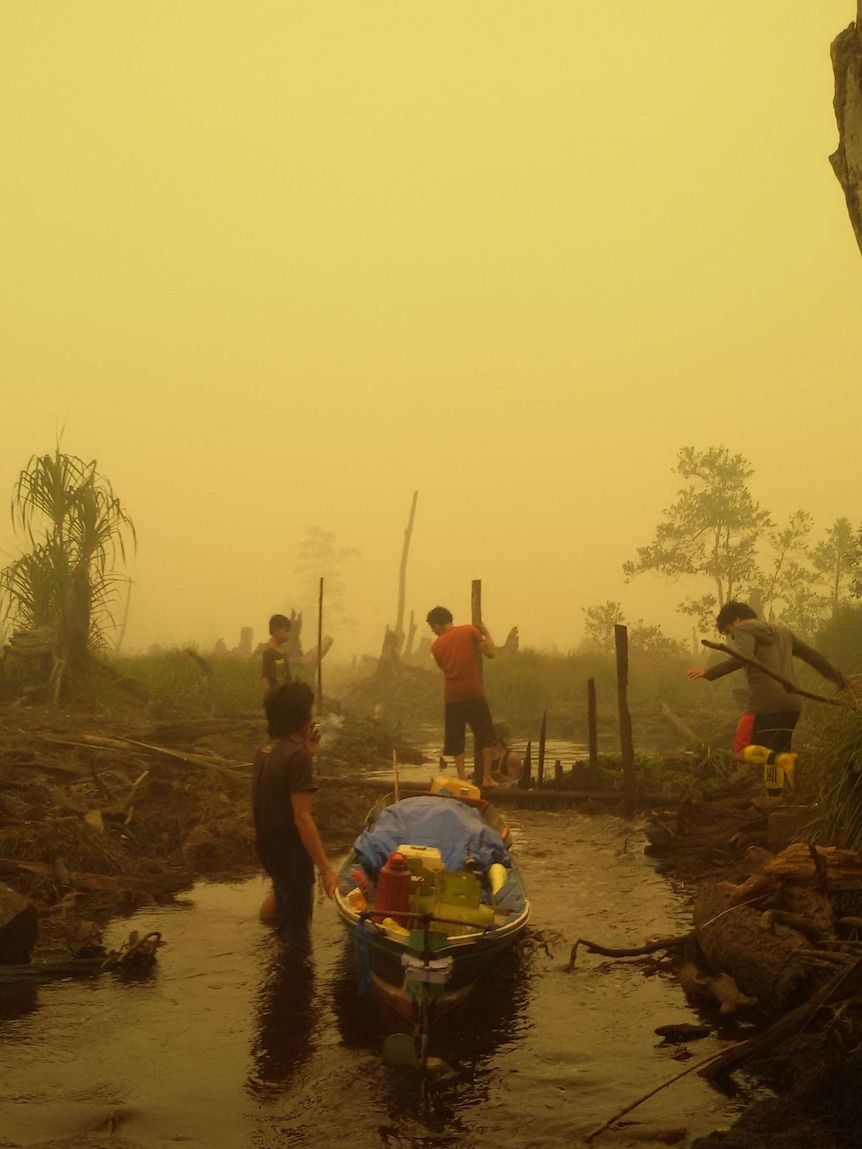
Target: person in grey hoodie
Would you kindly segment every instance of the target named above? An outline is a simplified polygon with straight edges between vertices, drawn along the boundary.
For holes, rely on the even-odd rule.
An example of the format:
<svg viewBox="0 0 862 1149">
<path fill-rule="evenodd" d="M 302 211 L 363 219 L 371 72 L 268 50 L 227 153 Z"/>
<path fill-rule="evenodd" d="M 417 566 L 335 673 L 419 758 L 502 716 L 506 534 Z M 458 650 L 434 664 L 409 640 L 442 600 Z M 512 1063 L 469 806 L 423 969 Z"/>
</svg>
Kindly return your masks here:
<svg viewBox="0 0 862 1149">
<path fill-rule="evenodd" d="M 708 668 L 697 667 L 688 671 L 689 678 L 712 681 L 744 667 L 750 696 L 736 732 L 732 753 L 736 759 L 767 767 L 776 762 L 783 767 L 792 785 L 796 756 L 790 754 L 793 731 L 801 713 L 802 697 L 786 688 L 759 668 L 730 657 Z M 728 636 L 739 651 L 790 682 L 794 682 L 793 658 L 800 658 L 841 689 L 847 686 L 845 676 L 823 656 L 785 627 L 760 620 L 753 609 L 745 603 L 730 601 L 722 607 L 716 619 L 718 633 Z"/>
</svg>

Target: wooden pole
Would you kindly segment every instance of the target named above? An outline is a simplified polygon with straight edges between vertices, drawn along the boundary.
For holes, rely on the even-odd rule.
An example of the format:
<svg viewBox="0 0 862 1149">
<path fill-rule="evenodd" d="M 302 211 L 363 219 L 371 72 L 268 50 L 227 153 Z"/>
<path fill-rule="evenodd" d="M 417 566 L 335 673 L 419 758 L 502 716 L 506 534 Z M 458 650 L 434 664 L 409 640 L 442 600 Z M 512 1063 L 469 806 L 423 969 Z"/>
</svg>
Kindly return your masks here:
<svg viewBox="0 0 862 1149">
<path fill-rule="evenodd" d="M 394 747 L 392 753 L 394 780 L 394 796 L 396 804 L 400 799 L 399 774 L 397 755 L 397 751 Z"/>
<path fill-rule="evenodd" d="M 480 626 L 482 619 L 482 584 L 481 579 L 474 579 L 471 585 L 471 621 L 474 626 Z M 483 775 L 482 755 L 474 735 L 474 766 L 473 783 L 480 786 Z M 483 656 L 477 652 L 478 671 L 480 680 L 484 679 Z"/>
<path fill-rule="evenodd" d="M 628 816 L 633 814 L 636 804 L 636 785 L 631 718 L 627 700 L 628 668 L 628 643 L 627 626 L 620 624 L 614 626 L 617 672 L 618 702 L 623 779 L 624 813 Z"/>
<path fill-rule="evenodd" d="M 545 752 L 547 710 L 544 711 L 540 729 L 538 755 L 537 776 L 537 784 L 540 788 L 543 785 Z"/>
<path fill-rule="evenodd" d="M 554 771 L 554 786 L 556 790 L 562 788 L 563 776 L 563 770 L 561 760 L 558 758 L 555 762 Z"/>
<path fill-rule="evenodd" d="M 399 655 L 403 647 L 404 635 L 404 626 L 403 628 L 406 596 L 406 576 L 408 556 L 413 527 L 418 496 L 418 490 L 413 492 L 411 507 L 407 526 L 405 530 L 399 574 L 398 601 L 396 615 L 395 632 Z"/>
<path fill-rule="evenodd" d="M 518 781 L 518 789 L 528 789 L 531 785 L 532 755 L 532 742 L 528 741 L 526 747 L 524 756 Z"/>
<path fill-rule="evenodd" d="M 598 789 L 599 782 L 598 773 L 597 715 L 597 707 L 595 679 L 591 676 L 587 684 L 588 718 L 588 738 L 589 764 L 588 787 L 592 789 Z"/>
<path fill-rule="evenodd" d="M 322 673 L 323 641 L 323 609 L 324 587 L 324 579 L 321 575 L 319 582 L 318 625 L 317 675 L 317 691 L 318 701 L 317 706 L 318 712 L 322 717 L 323 704 Z"/>
</svg>

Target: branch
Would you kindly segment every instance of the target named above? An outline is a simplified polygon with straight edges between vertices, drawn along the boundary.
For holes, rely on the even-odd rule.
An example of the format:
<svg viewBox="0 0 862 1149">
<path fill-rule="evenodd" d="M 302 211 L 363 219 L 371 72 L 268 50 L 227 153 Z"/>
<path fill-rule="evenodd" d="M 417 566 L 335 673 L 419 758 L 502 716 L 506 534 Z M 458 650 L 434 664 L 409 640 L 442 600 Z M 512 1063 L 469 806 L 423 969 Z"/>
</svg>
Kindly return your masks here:
<svg viewBox="0 0 862 1149">
<path fill-rule="evenodd" d="M 816 701 L 846 709 L 859 710 L 855 702 L 849 702 L 839 698 L 830 698 L 801 688 L 785 677 L 765 666 L 760 660 L 743 654 L 723 644 L 702 639 L 701 644 L 706 647 L 729 655 L 741 663 L 757 668 L 767 675 L 781 684 L 787 691 Z"/>
</svg>

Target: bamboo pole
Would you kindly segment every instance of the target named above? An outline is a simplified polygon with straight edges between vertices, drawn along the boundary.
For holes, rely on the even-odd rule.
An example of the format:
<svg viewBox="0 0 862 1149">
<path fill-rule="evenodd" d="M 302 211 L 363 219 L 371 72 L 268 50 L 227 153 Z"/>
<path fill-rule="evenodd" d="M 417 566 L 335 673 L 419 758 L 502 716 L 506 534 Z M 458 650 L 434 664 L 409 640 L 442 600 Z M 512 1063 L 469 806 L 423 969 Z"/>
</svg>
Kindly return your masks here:
<svg viewBox="0 0 862 1149">
<path fill-rule="evenodd" d="M 621 751 L 623 776 L 624 811 L 628 817 L 633 813 L 636 805 L 636 785 L 631 718 L 627 698 L 628 672 L 628 641 L 627 626 L 620 624 L 614 626 L 617 672 L 617 682 Z"/>
</svg>

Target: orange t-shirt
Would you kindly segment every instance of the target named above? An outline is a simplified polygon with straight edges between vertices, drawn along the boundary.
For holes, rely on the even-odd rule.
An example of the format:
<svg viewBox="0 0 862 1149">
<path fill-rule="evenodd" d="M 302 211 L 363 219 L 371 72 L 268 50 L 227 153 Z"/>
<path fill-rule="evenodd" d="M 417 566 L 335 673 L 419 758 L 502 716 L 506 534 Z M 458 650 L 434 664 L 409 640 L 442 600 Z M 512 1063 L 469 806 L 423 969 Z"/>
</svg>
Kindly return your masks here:
<svg viewBox="0 0 862 1149">
<path fill-rule="evenodd" d="M 431 646 L 431 653 L 444 674 L 444 698 L 446 702 L 471 700 L 483 697 L 484 691 L 479 671 L 477 647 L 484 640 L 481 632 L 474 626 L 468 624 L 454 627 L 438 636 Z"/>
</svg>

